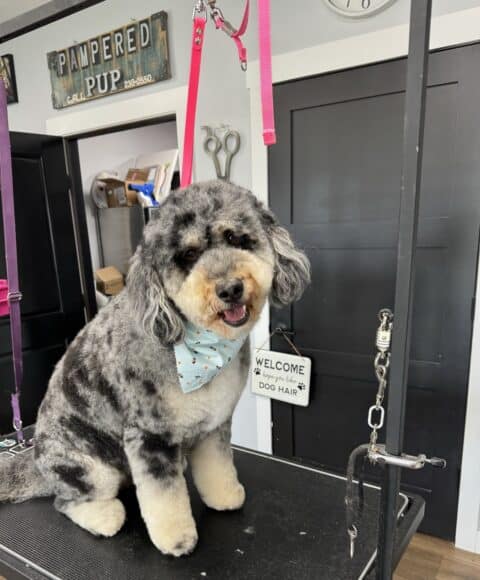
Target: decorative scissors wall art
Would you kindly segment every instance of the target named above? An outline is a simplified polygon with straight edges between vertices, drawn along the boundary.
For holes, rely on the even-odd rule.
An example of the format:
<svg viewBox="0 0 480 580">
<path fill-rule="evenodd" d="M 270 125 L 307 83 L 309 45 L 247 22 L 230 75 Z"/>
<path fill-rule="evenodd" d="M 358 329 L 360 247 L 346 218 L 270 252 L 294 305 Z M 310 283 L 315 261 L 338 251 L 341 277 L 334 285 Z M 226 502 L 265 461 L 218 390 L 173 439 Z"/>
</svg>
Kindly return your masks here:
<svg viewBox="0 0 480 580">
<path fill-rule="evenodd" d="M 205 152 L 212 158 L 217 178 L 230 182 L 231 166 L 233 158 L 238 152 L 240 148 L 241 140 L 239 132 L 231 129 L 227 126 L 222 125 L 218 127 L 206 126 L 201 127 L 206 131 L 206 134 L 203 145 Z M 222 173 L 220 154 L 223 150 L 225 161 L 224 170 Z"/>
</svg>

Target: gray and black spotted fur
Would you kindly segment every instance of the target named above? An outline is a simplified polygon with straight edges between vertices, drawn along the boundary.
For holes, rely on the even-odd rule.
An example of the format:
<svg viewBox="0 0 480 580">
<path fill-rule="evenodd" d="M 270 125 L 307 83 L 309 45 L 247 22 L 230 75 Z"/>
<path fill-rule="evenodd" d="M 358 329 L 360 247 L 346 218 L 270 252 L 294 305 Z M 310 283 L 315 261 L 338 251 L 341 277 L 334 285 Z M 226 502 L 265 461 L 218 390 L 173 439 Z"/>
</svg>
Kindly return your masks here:
<svg viewBox="0 0 480 580">
<path fill-rule="evenodd" d="M 143 240 L 132 259 L 126 286 L 78 335 L 56 367 L 39 410 L 36 427 L 34 460 L 26 456 L 0 463 L 0 501 L 20 501 L 44 495 L 54 495 L 57 509 L 69 515 L 69 509 L 84 502 L 107 501 L 116 498 L 119 486 L 132 480 L 138 487 L 146 480 L 160 489 L 171 489 L 183 474 L 184 456 L 212 434 L 218 434 L 217 449 L 229 455 L 229 427 L 233 411 L 245 383 L 249 363 L 248 340 L 234 362 L 209 384 L 188 395 L 180 390 L 172 345 L 182 339 L 186 316 L 176 299 L 193 269 L 199 264 L 213 278 L 226 277 L 236 257 L 251 254 L 272 265 L 272 275 L 269 298 L 276 305 L 287 304 L 299 298 L 309 280 L 309 264 L 303 253 L 295 248 L 286 230 L 280 227 L 274 216 L 249 191 L 221 182 L 208 182 L 172 193 L 158 210 L 158 215 L 145 229 Z M 194 541 L 187 546 L 182 538 L 170 549 L 160 538 L 157 543 L 162 551 L 178 555 L 193 550 Z M 153 541 L 156 532 L 150 529 L 146 503 L 141 503 L 142 512 Z M 106 533 L 79 522 L 93 533 Z"/>
</svg>

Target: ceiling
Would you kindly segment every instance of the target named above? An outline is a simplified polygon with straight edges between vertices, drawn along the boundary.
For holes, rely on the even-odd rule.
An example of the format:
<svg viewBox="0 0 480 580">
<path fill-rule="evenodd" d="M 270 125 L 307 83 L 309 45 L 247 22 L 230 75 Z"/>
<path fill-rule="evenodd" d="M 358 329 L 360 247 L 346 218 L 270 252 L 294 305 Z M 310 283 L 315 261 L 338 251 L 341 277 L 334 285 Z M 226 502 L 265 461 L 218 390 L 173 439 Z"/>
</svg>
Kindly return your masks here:
<svg viewBox="0 0 480 580">
<path fill-rule="evenodd" d="M 51 0 L 0 0 L 0 22 L 4 22 L 21 15 L 40 6 L 49 2 Z"/>
<path fill-rule="evenodd" d="M 0 0 L 0 43 L 4 42 L 77 12 L 106 0 Z"/>
</svg>

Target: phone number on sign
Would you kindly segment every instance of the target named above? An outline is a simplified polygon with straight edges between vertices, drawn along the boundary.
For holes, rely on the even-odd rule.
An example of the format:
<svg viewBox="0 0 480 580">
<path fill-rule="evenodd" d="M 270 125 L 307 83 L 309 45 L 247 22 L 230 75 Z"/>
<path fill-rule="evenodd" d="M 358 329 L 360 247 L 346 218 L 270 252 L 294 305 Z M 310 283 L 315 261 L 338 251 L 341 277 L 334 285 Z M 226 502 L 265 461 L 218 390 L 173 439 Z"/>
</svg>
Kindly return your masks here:
<svg viewBox="0 0 480 580">
<path fill-rule="evenodd" d="M 154 82 L 153 76 L 150 74 L 132 79 L 126 80 L 124 82 L 124 88 L 132 88 L 140 86 Z"/>
</svg>

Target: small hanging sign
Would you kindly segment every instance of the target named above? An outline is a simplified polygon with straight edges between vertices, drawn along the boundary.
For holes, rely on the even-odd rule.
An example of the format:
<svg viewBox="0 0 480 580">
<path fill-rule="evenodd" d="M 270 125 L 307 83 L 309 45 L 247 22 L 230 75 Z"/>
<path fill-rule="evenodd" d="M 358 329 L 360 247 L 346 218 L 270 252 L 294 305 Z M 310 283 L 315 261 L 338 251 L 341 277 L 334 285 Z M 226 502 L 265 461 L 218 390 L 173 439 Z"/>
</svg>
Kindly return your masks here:
<svg viewBox="0 0 480 580">
<path fill-rule="evenodd" d="M 255 349 L 252 367 L 252 392 L 256 394 L 266 396 L 274 399 L 301 406 L 308 406 L 309 402 L 311 367 L 311 360 L 306 357 L 259 349 Z"/>
<path fill-rule="evenodd" d="M 167 27 L 167 12 L 161 11 L 139 21 L 134 21 L 124 26 L 57 51 L 53 51 L 47 54 L 52 90 L 52 99 L 54 108 L 59 109 L 165 80 L 171 78 L 168 48 Z"/>
</svg>

